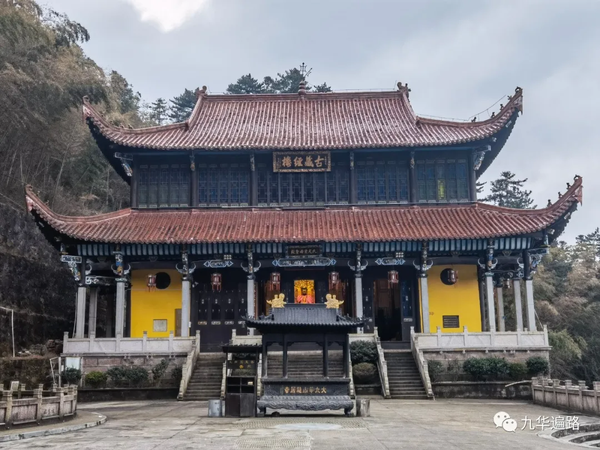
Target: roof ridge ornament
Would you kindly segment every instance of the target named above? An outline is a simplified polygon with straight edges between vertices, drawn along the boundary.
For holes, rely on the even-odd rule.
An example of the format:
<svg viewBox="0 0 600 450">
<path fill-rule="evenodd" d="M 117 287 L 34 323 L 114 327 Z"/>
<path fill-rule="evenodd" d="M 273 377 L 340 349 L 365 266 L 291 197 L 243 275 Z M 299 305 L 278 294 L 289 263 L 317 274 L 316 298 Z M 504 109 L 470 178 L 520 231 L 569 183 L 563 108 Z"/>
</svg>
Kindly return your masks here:
<svg viewBox="0 0 600 450">
<path fill-rule="evenodd" d="M 304 95 L 307 93 L 306 86 L 306 82 L 304 79 L 300 81 L 299 86 L 298 94 L 300 95 Z"/>
</svg>

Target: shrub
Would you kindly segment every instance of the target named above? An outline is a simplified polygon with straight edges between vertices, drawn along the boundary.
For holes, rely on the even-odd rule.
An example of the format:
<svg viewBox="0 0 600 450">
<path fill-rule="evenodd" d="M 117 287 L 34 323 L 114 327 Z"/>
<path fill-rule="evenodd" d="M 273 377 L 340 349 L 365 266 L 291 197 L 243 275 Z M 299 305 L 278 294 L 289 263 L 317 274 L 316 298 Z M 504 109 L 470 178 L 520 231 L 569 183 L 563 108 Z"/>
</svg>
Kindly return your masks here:
<svg viewBox="0 0 600 450">
<path fill-rule="evenodd" d="M 491 357 L 489 358 L 468 358 L 463 364 L 463 371 L 468 374 L 476 381 L 504 380 L 508 379 L 509 373 L 509 366 L 506 360 L 502 358 Z"/>
<path fill-rule="evenodd" d="M 173 368 L 171 372 L 171 377 L 177 384 L 178 386 L 181 381 L 182 377 L 182 366 L 177 366 Z"/>
<path fill-rule="evenodd" d="M 432 360 L 427 362 L 428 366 L 428 371 L 430 379 L 433 382 L 437 380 L 443 371 L 443 366 L 441 362 L 439 361 Z"/>
<path fill-rule="evenodd" d="M 503 358 L 492 357 L 488 358 L 489 376 L 489 380 L 506 380 L 510 377 L 510 372 L 509 363 Z"/>
<path fill-rule="evenodd" d="M 363 362 L 353 366 L 353 379 L 356 384 L 367 384 L 374 383 L 377 378 L 377 368 L 374 364 L 370 363 Z"/>
<path fill-rule="evenodd" d="M 169 363 L 166 359 L 162 359 L 159 364 L 158 364 L 152 368 L 152 376 L 153 382 L 156 386 L 160 385 L 161 380 L 165 374 L 167 370 Z"/>
<path fill-rule="evenodd" d="M 133 386 L 138 387 L 148 382 L 149 376 L 148 371 L 142 367 L 136 366 L 129 367 L 117 366 L 109 369 L 106 373 L 116 387 Z"/>
<path fill-rule="evenodd" d="M 487 358 L 468 358 L 463 364 L 463 368 L 464 372 L 471 376 L 474 380 L 479 381 L 487 380 L 487 378 L 489 375 L 489 366 Z"/>
<path fill-rule="evenodd" d="M 65 383 L 69 385 L 74 385 L 78 384 L 82 377 L 82 375 L 81 370 L 73 368 L 66 368 L 62 373 L 62 378 Z"/>
<path fill-rule="evenodd" d="M 510 378 L 516 381 L 524 380 L 528 374 L 528 370 L 526 364 L 519 362 L 513 362 L 509 364 L 509 370 Z"/>
<path fill-rule="evenodd" d="M 449 375 L 450 381 L 456 381 L 461 378 L 462 374 L 463 376 L 462 362 L 458 360 L 450 360 L 448 362 L 446 370 L 448 375 Z"/>
<path fill-rule="evenodd" d="M 147 370 L 142 367 L 134 366 L 127 369 L 127 374 L 130 385 L 137 387 L 141 386 L 148 383 L 149 378 L 149 374 Z"/>
<path fill-rule="evenodd" d="M 526 362 L 527 368 L 530 375 L 533 376 L 547 375 L 549 372 L 549 364 L 547 358 L 536 356 L 538 357 L 530 357 Z"/>
<path fill-rule="evenodd" d="M 85 382 L 86 386 L 93 388 L 100 388 L 105 386 L 107 382 L 108 378 L 107 374 L 99 371 L 93 371 L 86 374 L 85 378 Z"/>
<path fill-rule="evenodd" d="M 367 363 L 376 364 L 378 360 L 378 356 L 377 347 L 375 343 L 371 341 L 355 341 L 350 345 L 351 355 L 351 360 L 353 365 L 363 363 Z"/>
</svg>

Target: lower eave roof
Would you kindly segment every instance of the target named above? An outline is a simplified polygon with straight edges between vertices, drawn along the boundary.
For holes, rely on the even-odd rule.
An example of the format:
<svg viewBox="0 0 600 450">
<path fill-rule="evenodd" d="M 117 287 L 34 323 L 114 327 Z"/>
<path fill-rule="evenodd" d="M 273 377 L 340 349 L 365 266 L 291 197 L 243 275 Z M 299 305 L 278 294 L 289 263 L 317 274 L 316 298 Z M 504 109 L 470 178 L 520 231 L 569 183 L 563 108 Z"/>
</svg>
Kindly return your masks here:
<svg viewBox="0 0 600 450">
<path fill-rule="evenodd" d="M 415 241 L 451 239 L 485 239 L 533 234 L 560 224 L 552 238 L 556 238 L 565 226 L 571 213 L 582 200 L 582 179 L 578 176 L 567 192 L 555 203 L 543 209 L 527 210 L 498 207 L 482 203 L 435 205 L 342 207 L 308 210 L 259 209 L 253 208 L 230 210 L 217 209 L 155 210 L 126 209 L 111 213 L 84 217 L 70 217 L 56 214 L 35 194 L 29 185 L 26 189 L 27 208 L 37 220 L 53 229 L 55 233 L 77 241 L 111 243 L 159 244 L 238 243 L 282 242 L 289 243 L 318 242 L 370 242 Z"/>
</svg>

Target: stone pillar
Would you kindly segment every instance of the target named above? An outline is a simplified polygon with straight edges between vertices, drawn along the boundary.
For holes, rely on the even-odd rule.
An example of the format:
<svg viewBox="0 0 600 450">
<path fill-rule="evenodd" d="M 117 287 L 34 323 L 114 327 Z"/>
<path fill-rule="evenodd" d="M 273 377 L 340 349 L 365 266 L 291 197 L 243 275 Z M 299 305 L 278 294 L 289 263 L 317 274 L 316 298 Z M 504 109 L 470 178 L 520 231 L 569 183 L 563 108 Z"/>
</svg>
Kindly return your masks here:
<svg viewBox="0 0 600 450">
<path fill-rule="evenodd" d="M 125 321 L 125 306 L 126 284 L 126 279 L 122 278 L 116 279 L 116 294 L 115 317 L 115 337 L 123 337 Z"/>
<path fill-rule="evenodd" d="M 533 291 L 533 281 L 530 277 L 525 280 L 526 299 L 527 311 L 527 323 L 529 331 L 537 331 L 535 316 L 534 302 Z"/>
<path fill-rule="evenodd" d="M 98 295 L 99 287 L 90 287 L 89 315 L 88 318 L 88 336 L 90 337 L 96 334 L 97 322 L 97 311 Z"/>
<path fill-rule="evenodd" d="M 486 282 L 486 294 L 488 313 L 488 328 L 490 332 L 496 332 L 496 320 L 494 300 L 494 289 L 493 272 L 485 272 Z"/>
<path fill-rule="evenodd" d="M 431 333 L 430 323 L 429 302 L 428 282 L 427 275 L 428 270 L 433 266 L 433 261 L 428 259 L 428 243 L 423 242 L 421 252 L 420 264 L 412 263 L 419 272 L 420 286 L 421 309 L 423 326 L 422 333 Z"/>
<path fill-rule="evenodd" d="M 181 337 L 189 337 L 190 313 L 191 287 L 191 282 L 187 276 L 182 281 L 182 293 L 181 316 Z"/>
<path fill-rule="evenodd" d="M 253 275 L 247 277 L 247 318 L 255 318 L 255 276 Z M 255 329 L 253 328 L 248 328 L 248 335 L 254 335 Z"/>
<path fill-rule="evenodd" d="M 528 251 L 523 251 L 523 257 L 522 255 L 524 273 L 526 302 L 527 324 L 527 329 L 530 331 L 537 331 L 535 317 L 533 290 L 532 271 L 532 257 Z"/>
<path fill-rule="evenodd" d="M 182 276 L 181 325 L 180 337 L 190 337 L 190 320 L 191 298 L 191 287 L 192 275 L 196 268 L 195 263 L 190 263 L 187 250 L 187 246 L 184 245 L 182 249 L 181 258 L 181 263 L 176 265 L 176 268 Z"/>
<path fill-rule="evenodd" d="M 115 264 L 112 268 L 113 272 L 116 276 L 115 282 L 116 282 L 115 318 L 115 337 L 117 340 L 117 352 L 119 345 L 119 341 L 122 337 L 123 339 L 125 324 L 126 292 L 126 285 L 128 281 L 128 275 L 130 272 L 130 266 L 125 264 L 123 252 L 121 250 L 119 245 L 114 252 Z"/>
<path fill-rule="evenodd" d="M 356 318 L 364 318 L 363 300 L 362 279 L 362 272 L 355 272 L 355 286 L 356 308 Z M 358 332 L 362 332 L 361 328 Z"/>
<path fill-rule="evenodd" d="M 247 273 L 247 317 L 252 318 L 255 316 L 255 274 L 260 268 L 260 261 L 257 269 L 254 266 L 253 244 L 247 244 L 247 257 L 248 261 L 247 270 L 245 267 L 244 269 Z M 255 328 L 248 328 L 247 332 L 249 336 L 255 334 Z"/>
<path fill-rule="evenodd" d="M 420 274 L 420 287 L 421 299 L 422 313 L 423 333 L 431 333 L 430 326 L 429 301 L 428 286 L 428 282 L 427 273 L 425 272 Z"/>
<path fill-rule="evenodd" d="M 87 289 L 84 285 L 80 285 L 77 290 L 76 311 L 76 316 L 75 339 L 83 339 L 85 336 L 85 315 L 86 305 Z"/>
<path fill-rule="evenodd" d="M 496 289 L 496 296 L 498 312 L 498 331 L 502 332 L 506 331 L 505 324 L 504 302 L 503 299 L 503 289 L 502 282 L 500 279 Z"/>
<path fill-rule="evenodd" d="M 517 331 L 523 331 L 523 313 L 521 297 L 521 280 L 517 278 L 513 282 L 514 297 L 515 303 L 516 317 L 516 321 Z"/>
</svg>

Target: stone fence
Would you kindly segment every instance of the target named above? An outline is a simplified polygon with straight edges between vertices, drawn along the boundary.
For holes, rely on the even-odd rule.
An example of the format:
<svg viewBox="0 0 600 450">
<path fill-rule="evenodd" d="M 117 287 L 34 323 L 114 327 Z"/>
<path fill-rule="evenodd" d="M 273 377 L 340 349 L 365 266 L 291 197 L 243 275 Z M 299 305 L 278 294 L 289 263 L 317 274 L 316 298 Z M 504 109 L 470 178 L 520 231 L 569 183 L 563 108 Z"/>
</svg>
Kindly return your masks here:
<svg viewBox="0 0 600 450">
<path fill-rule="evenodd" d="M 579 381 L 577 385 L 573 385 L 572 380 L 567 380 L 561 383 L 561 380 L 544 378 L 532 378 L 532 388 L 533 402 L 537 404 L 554 407 L 554 408 L 596 415 L 600 415 L 600 382 L 593 382 L 593 389 L 589 389 L 586 385 L 585 381 Z"/>
<path fill-rule="evenodd" d="M 69 338 L 68 333 L 65 331 L 63 343 L 63 354 L 68 355 L 102 354 L 167 354 L 182 353 L 189 354 L 195 341 L 195 337 L 177 337 L 171 332 L 168 338 L 148 338 L 147 334 L 145 331 L 142 338 L 125 338 L 118 336 L 115 338 L 95 338 L 93 332 L 90 337 L 82 339 Z"/>
<path fill-rule="evenodd" d="M 43 397 L 43 385 L 39 385 L 39 387 L 33 391 L 33 397 L 29 398 L 13 398 L 13 390 L 2 391 L 2 398 L 0 402 L 0 427 L 9 428 L 16 425 L 35 424 L 41 424 L 46 420 L 56 419 L 63 420 L 76 414 L 77 406 L 77 386 L 71 386 L 58 389 L 51 397 Z"/>
</svg>

